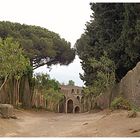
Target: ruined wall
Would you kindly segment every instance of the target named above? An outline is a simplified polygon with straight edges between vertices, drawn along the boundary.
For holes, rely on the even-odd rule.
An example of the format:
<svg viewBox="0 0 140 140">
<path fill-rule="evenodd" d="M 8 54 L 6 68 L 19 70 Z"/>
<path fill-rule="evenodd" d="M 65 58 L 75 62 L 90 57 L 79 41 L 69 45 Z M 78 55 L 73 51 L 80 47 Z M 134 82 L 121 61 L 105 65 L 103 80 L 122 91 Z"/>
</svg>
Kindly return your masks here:
<svg viewBox="0 0 140 140">
<path fill-rule="evenodd" d="M 97 105 L 102 109 L 108 108 L 110 103 L 110 92 L 107 92 L 101 95 L 97 98 Z"/>
<path fill-rule="evenodd" d="M 15 107 L 18 107 L 19 103 L 20 104 L 25 108 L 31 108 L 31 94 L 29 82 L 27 77 L 23 77 L 21 80 L 19 87 L 19 92 L 17 91 L 18 89 L 16 81 L 14 78 L 10 79 L 7 80 L 7 81 L 0 92 L 0 103 L 7 104 L 11 104 Z"/>
<path fill-rule="evenodd" d="M 9 99 L 10 101 L 9 96 L 13 94 L 9 94 L 8 90 L 6 90 L 10 87 L 6 84 L 5 85 L 2 89 L 0 93 L 0 103 L 4 103 L 6 104 L 10 103 Z"/>
<path fill-rule="evenodd" d="M 41 108 L 46 108 L 46 101 L 45 97 L 38 91 L 36 89 L 33 95 L 32 102 L 32 107 Z"/>
<path fill-rule="evenodd" d="M 131 70 L 121 79 L 120 83 L 116 84 L 112 91 L 112 94 L 110 100 L 111 101 L 116 97 L 122 96 L 126 99 L 128 100 L 133 104 L 139 107 L 140 107 L 140 62 L 138 63 L 137 63 L 136 67 Z M 98 99 L 98 103 L 102 108 L 106 108 L 109 104 L 109 95 L 108 93 L 106 94 L 101 95 Z"/>
<path fill-rule="evenodd" d="M 134 69 L 129 71 L 120 82 L 119 87 L 119 94 L 121 94 L 122 95 L 132 103 L 140 107 L 140 62 L 139 62 Z"/>
</svg>

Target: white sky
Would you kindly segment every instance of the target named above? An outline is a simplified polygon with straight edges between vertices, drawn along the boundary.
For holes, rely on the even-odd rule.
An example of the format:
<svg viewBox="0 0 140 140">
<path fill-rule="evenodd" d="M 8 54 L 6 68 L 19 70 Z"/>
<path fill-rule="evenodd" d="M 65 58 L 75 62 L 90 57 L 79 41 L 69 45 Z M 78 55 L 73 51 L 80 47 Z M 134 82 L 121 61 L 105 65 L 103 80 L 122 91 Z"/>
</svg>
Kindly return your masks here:
<svg viewBox="0 0 140 140">
<path fill-rule="evenodd" d="M 85 23 L 90 20 L 90 16 L 91 12 L 89 4 L 92 0 L 0 0 L 0 20 L 3 21 L 3 20 L 8 21 L 23 23 L 31 25 L 36 25 L 47 28 L 48 29 L 57 33 L 62 37 L 71 42 L 72 46 L 73 46 L 76 41 L 84 31 L 85 27 Z M 68 66 L 52 66 L 52 68 L 51 72 L 48 71 L 46 66 L 41 67 L 34 72 L 46 72 L 50 74 L 51 78 L 55 78 L 57 80 L 62 83 L 62 82 L 66 83 L 70 80 L 71 80 L 75 81 L 76 85 L 82 86 L 83 84 L 79 77 L 79 73 L 83 73 L 80 63 L 80 61 L 77 56 L 76 58 L 73 63 L 72 63 Z"/>
</svg>

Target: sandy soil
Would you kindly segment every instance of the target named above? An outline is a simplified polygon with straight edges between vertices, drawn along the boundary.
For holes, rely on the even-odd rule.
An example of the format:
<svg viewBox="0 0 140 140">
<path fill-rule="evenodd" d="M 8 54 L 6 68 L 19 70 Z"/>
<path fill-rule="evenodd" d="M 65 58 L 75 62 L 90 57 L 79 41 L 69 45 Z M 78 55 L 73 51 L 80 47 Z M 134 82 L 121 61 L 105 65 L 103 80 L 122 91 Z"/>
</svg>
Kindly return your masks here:
<svg viewBox="0 0 140 140">
<path fill-rule="evenodd" d="M 96 113 L 88 113 L 74 114 L 52 113 L 45 111 L 37 111 L 39 112 L 31 111 L 22 111 L 16 110 L 16 114 L 18 118 L 19 119 L 0 119 L 0 136 L 4 137 L 9 137 L 13 136 L 15 137 L 19 136 L 26 137 L 24 136 L 31 137 L 29 136 L 47 137 L 45 136 L 52 137 L 66 136 L 79 137 L 86 137 L 107 136 L 111 136 L 115 137 L 116 136 L 120 137 L 135 136 L 140 136 L 140 113 L 137 118 L 128 118 L 127 115 L 127 111 L 114 111 L 116 112 L 103 111 Z"/>
</svg>

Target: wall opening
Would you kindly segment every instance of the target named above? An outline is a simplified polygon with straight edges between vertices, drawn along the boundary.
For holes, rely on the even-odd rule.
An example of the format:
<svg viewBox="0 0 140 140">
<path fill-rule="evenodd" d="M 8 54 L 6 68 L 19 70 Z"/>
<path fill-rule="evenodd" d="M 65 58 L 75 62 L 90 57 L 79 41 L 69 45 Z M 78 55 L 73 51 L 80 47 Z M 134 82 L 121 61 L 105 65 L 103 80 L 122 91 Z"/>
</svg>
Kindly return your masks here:
<svg viewBox="0 0 140 140">
<path fill-rule="evenodd" d="M 78 96 L 77 95 L 77 100 L 80 101 L 80 97 Z"/>
<path fill-rule="evenodd" d="M 79 113 L 80 111 L 80 110 L 79 106 L 76 106 L 74 111 L 75 113 Z"/>
<path fill-rule="evenodd" d="M 67 113 L 73 113 L 73 102 L 70 98 L 70 100 L 68 100 L 67 105 Z"/>
<path fill-rule="evenodd" d="M 74 89 L 73 90 L 72 88 L 71 93 L 74 93 Z"/>
</svg>

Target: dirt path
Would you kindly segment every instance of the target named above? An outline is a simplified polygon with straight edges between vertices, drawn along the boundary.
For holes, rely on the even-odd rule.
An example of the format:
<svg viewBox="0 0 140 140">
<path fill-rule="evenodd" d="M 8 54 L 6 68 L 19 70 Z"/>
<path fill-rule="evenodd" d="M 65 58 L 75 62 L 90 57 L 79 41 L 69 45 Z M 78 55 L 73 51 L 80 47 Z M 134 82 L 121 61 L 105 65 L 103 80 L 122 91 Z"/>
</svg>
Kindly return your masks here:
<svg viewBox="0 0 140 140">
<path fill-rule="evenodd" d="M 73 137 L 80 136 L 132 136 L 140 136 L 140 117 L 134 118 L 127 118 L 127 112 L 125 111 L 117 111 L 110 114 L 109 114 L 105 111 L 101 111 L 103 112 L 88 114 L 90 113 L 72 114 L 50 113 L 51 112 L 41 111 L 37 112 L 33 111 L 16 111 L 16 112 L 18 119 L 16 120 L 10 119 L 8 120 L 4 119 L 0 119 L 0 136 L 31 136 L 41 136 L 39 137 L 48 136 L 54 136 L 52 137 L 59 136 L 75 136 Z"/>
</svg>

